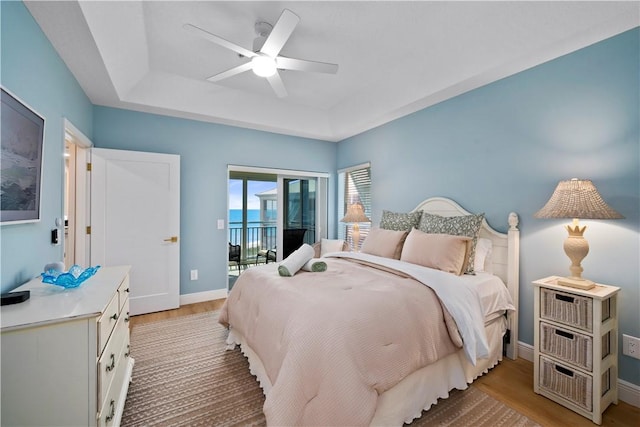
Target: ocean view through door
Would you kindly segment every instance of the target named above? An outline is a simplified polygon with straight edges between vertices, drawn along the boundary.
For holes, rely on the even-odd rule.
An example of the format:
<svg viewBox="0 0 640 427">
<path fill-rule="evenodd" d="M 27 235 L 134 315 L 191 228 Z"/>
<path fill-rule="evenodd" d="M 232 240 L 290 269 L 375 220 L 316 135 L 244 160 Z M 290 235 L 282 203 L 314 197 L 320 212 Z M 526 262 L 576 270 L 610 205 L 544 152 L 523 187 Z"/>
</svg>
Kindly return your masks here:
<svg viewBox="0 0 640 427">
<path fill-rule="evenodd" d="M 228 241 L 229 245 L 229 275 L 231 280 L 252 263 L 257 264 L 260 260 L 258 256 L 260 250 L 275 249 L 277 240 L 277 175 L 268 174 L 237 172 L 230 172 L 229 179 Z"/>
<path fill-rule="evenodd" d="M 327 186 L 325 176 L 303 172 L 284 171 L 236 166 L 229 166 L 228 185 L 228 281 L 230 289 L 244 270 L 262 264 L 280 261 L 304 243 L 314 244 L 320 237 L 326 236 L 326 226 L 318 227 L 318 223 L 326 225 L 327 214 L 326 210 Z"/>
</svg>

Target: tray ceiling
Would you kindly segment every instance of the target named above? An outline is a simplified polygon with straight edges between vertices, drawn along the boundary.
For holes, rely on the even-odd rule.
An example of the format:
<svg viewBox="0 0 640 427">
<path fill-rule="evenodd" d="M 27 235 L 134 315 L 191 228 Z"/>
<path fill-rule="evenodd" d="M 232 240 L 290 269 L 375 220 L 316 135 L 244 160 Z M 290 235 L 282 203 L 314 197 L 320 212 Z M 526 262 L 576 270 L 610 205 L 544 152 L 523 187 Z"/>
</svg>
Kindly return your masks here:
<svg viewBox="0 0 640 427">
<path fill-rule="evenodd" d="M 576 50 L 640 25 L 639 2 L 377 2 L 351 1 L 302 2 L 74 1 L 28 1 L 24 2 L 93 104 L 174 116 L 324 140 L 339 141 L 415 111 Z M 248 72 L 212 84 L 206 78 L 248 61 L 233 52 L 182 29 L 187 22 L 249 49 L 255 37 L 254 25 L 258 20 L 274 24 L 285 7 L 301 17 L 298 25 L 281 52 L 285 56 L 339 64 L 338 74 L 330 75 L 285 70 L 281 75 L 289 95 L 285 98 L 277 98 L 266 80 Z"/>
</svg>

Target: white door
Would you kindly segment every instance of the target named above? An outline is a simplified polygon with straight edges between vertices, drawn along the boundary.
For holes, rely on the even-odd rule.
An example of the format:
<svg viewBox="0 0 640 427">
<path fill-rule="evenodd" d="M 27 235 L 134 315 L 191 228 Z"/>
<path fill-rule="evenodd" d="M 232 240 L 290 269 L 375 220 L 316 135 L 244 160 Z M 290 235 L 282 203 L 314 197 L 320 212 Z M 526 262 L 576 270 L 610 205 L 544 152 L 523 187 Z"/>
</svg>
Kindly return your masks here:
<svg viewBox="0 0 640 427">
<path fill-rule="evenodd" d="M 165 310 L 179 307 L 179 220 L 180 157 L 176 155 L 93 148 L 91 164 L 91 265 L 131 265 L 130 311 L 132 315 Z"/>
</svg>

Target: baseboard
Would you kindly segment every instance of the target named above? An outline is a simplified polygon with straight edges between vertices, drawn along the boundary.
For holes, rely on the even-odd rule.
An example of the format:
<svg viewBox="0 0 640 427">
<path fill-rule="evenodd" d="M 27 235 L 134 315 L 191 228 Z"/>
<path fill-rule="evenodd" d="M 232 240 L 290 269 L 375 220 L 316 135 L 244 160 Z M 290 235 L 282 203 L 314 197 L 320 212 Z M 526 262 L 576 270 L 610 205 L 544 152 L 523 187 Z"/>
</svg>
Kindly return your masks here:
<svg viewBox="0 0 640 427">
<path fill-rule="evenodd" d="M 219 299 L 223 299 L 227 297 L 227 289 L 217 289 L 219 290 L 206 291 L 180 295 L 180 306 L 185 305 L 208 301 Z"/>
<path fill-rule="evenodd" d="M 640 386 L 636 385 L 620 379 L 618 379 L 618 394 L 619 400 L 623 401 L 633 406 L 640 408 Z"/>
<path fill-rule="evenodd" d="M 618 396 L 619 400 L 636 407 L 640 407 L 640 386 L 625 381 L 618 378 Z M 518 341 L 518 357 L 522 358 L 533 363 L 534 355 L 534 349 L 531 345 Z"/>
<path fill-rule="evenodd" d="M 528 361 L 533 362 L 534 356 L 534 350 L 533 346 L 530 345 L 520 341 L 518 341 L 518 357 L 522 358 Z"/>
</svg>

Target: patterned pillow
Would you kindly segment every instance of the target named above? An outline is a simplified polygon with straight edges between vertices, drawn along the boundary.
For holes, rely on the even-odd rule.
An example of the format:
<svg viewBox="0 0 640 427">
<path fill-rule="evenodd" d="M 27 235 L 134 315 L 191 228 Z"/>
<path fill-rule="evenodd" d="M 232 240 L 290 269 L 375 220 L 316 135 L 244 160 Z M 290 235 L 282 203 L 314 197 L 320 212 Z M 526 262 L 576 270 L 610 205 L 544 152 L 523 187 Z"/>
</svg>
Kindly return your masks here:
<svg viewBox="0 0 640 427">
<path fill-rule="evenodd" d="M 475 252 L 479 231 L 484 217 L 484 213 L 476 215 L 471 215 L 448 217 L 444 217 L 424 212 L 419 223 L 418 229 L 426 233 L 433 233 L 472 237 L 472 244 L 467 261 L 465 269 L 465 273 L 474 273 L 474 268 Z"/>
<path fill-rule="evenodd" d="M 397 213 L 385 210 L 383 210 L 383 214 L 380 223 L 379 228 L 388 230 L 401 231 L 409 231 L 413 228 L 417 228 L 419 224 L 422 213 L 422 211 L 411 212 L 407 213 Z"/>
</svg>

